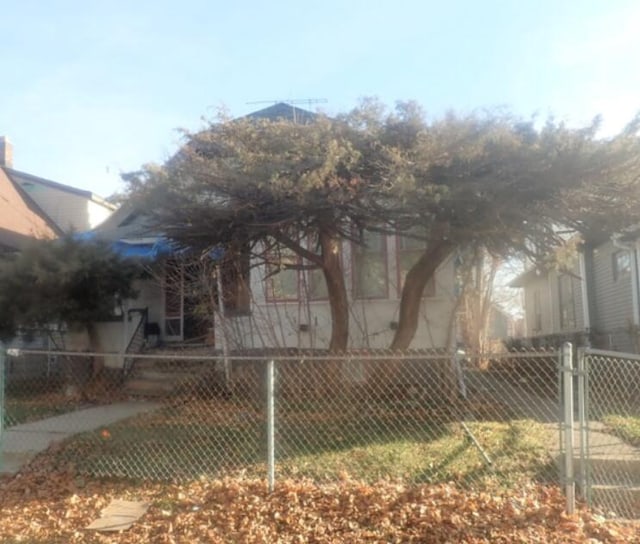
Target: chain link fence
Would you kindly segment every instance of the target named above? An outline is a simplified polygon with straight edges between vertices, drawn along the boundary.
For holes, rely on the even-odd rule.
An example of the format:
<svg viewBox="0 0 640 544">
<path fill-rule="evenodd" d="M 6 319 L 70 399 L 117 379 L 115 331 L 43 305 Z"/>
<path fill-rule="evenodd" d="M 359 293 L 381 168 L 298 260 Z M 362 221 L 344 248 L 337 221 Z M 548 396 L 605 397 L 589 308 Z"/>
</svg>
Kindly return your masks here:
<svg viewBox="0 0 640 544">
<path fill-rule="evenodd" d="M 578 379 L 583 381 L 578 390 L 578 407 L 581 436 L 580 482 L 586 498 L 591 505 L 605 515 L 640 518 L 640 356 L 615 352 L 587 349 L 579 352 L 579 368 Z"/>
<path fill-rule="evenodd" d="M 179 480 L 235 474 L 330 481 L 351 478 L 372 482 L 387 478 L 407 482 L 456 482 L 473 486 L 517 483 L 525 478 L 558 483 L 558 352 L 536 351 L 475 356 L 470 354 L 420 351 L 405 353 L 358 351 L 338 356 L 320 352 L 283 352 L 212 355 L 204 351 L 157 353 L 134 356 L 126 377 L 120 368 L 102 368 L 105 354 L 15 352 L 7 358 L 4 422 L 13 449 L 27 451 L 38 429 L 57 429 L 60 440 L 49 453 L 57 463 L 91 475 Z M 40 370 L 21 372 L 28 364 Z"/>
</svg>

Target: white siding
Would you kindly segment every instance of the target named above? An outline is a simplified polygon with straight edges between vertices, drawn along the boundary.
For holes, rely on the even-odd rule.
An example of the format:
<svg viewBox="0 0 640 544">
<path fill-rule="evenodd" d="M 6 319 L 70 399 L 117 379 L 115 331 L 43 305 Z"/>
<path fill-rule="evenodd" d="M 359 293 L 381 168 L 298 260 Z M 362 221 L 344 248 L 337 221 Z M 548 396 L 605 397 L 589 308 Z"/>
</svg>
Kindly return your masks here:
<svg viewBox="0 0 640 544">
<path fill-rule="evenodd" d="M 582 284 L 585 280 L 580 275 L 579 261 L 577 257 L 570 270 L 564 274 L 555 270 L 551 270 L 529 279 L 524 287 L 525 324 L 526 328 L 525 335 L 530 337 L 572 333 L 585 330 L 584 324 Z M 560 282 L 563 275 L 570 278 L 570 283 L 573 301 L 573 312 L 575 316 L 575 326 L 571 326 L 563 321 L 561 317 L 560 296 Z M 538 305 L 538 312 L 535 311 Z M 536 317 L 537 312 L 540 316 Z"/>
<path fill-rule="evenodd" d="M 96 227 L 106 220 L 113 212 L 112 209 L 98 202 L 92 201 L 88 201 L 88 228 L 92 229 Z"/>
<path fill-rule="evenodd" d="M 262 266 L 252 270 L 251 284 L 252 290 L 252 313 L 251 317 L 229 318 L 224 323 L 216 322 L 216 336 L 221 335 L 221 329 L 225 327 L 232 347 L 282 347 L 327 348 L 330 339 L 331 329 L 330 307 L 328 301 L 309 301 L 271 302 L 267 301 L 263 279 L 266 274 Z M 353 278 L 349 244 L 344 244 L 342 254 L 350 311 L 350 347 L 386 348 L 390 345 L 398 319 L 399 297 L 397 286 L 397 264 L 395 246 L 395 237 L 387 237 L 387 265 L 389 284 L 389 296 L 383 299 L 353 300 Z M 448 259 L 436 272 L 436 292 L 434 297 L 426 297 L 422 306 L 418 329 L 411 348 L 446 347 L 451 341 L 452 314 L 455 305 L 454 294 L 455 271 L 452 259 Z"/>
<path fill-rule="evenodd" d="M 46 214 L 65 232 L 90 230 L 106 219 L 112 212 L 109 206 L 93 201 L 88 197 L 38 183 L 23 183 L 22 187 Z"/>
<path fill-rule="evenodd" d="M 599 347 L 623 351 L 636 351 L 629 333 L 630 328 L 633 323 L 633 308 L 631 274 L 626 274 L 616 279 L 614 277 L 613 255 L 620 250 L 614 246 L 613 242 L 607 242 L 594 250 L 593 262 L 594 266 L 593 274 L 594 280 L 593 288 L 595 313 L 593 324 L 598 334 L 597 342 Z"/>
</svg>

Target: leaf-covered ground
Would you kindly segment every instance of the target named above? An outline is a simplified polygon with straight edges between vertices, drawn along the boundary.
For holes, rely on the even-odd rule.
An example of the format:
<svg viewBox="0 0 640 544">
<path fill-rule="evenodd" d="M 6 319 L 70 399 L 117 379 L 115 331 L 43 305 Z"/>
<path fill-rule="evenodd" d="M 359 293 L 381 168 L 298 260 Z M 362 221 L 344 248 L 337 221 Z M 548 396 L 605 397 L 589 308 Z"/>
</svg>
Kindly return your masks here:
<svg viewBox="0 0 640 544">
<path fill-rule="evenodd" d="M 558 488 L 532 484 L 523 485 L 515 490 L 498 488 L 493 492 L 472 491 L 447 484 L 409 486 L 388 481 L 369 485 L 344 477 L 341 481 L 319 485 L 307 480 L 279 481 L 274 494 L 268 494 L 264 482 L 240 477 L 186 484 L 155 484 L 85 479 L 70 472 L 55 472 L 43 457 L 20 474 L 0 482 L 0 542 L 57 543 L 137 543 L 141 542 L 162 543 L 335 543 L 374 542 L 477 543 L 640 542 L 640 525 L 607 521 L 583 509 L 573 516 L 563 515 L 564 497 Z M 128 531 L 116 533 L 98 533 L 84 529 L 113 498 L 145 500 L 152 503 L 148 513 Z"/>
</svg>

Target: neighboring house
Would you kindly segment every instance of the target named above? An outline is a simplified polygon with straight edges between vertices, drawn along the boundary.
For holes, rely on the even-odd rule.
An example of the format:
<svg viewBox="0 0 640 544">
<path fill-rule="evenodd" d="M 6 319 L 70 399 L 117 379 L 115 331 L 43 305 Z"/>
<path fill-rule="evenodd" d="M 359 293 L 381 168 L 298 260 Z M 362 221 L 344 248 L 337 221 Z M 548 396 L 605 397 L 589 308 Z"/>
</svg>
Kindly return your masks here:
<svg viewBox="0 0 640 544">
<path fill-rule="evenodd" d="M 22 188 L 20 184 L 15 182 L 6 172 L 5 164 L 11 161 L 11 150 L 5 139 L 0 139 L 0 252 L 15 251 L 23 248 L 25 244 L 34 239 L 51 239 L 60 235 L 61 231 L 55 223 Z"/>
<path fill-rule="evenodd" d="M 13 148 L 7 137 L 0 137 L 0 253 L 19 251 L 33 239 L 54 239 L 68 232 L 86 230 L 96 226 L 110 215 L 115 207 L 91 193 L 13 169 Z M 32 331 L 23 334 L 11 341 L 13 347 L 45 348 L 49 346 L 49 339 Z M 24 366 L 14 364 L 8 372 L 12 378 L 18 378 L 17 372 L 22 372 L 22 377 L 28 377 L 28 372 L 38 372 L 42 370 L 41 358 L 37 358 L 33 364 Z"/>
<path fill-rule="evenodd" d="M 525 323 L 525 336 L 537 344 L 557 344 L 565 340 L 571 340 L 578 344 L 589 344 L 598 348 L 629 352 L 639 352 L 638 333 L 640 326 L 640 311 L 638 261 L 640 254 L 640 239 L 637 231 L 630 231 L 622 235 L 616 235 L 608 239 L 582 244 L 572 266 L 564 271 L 533 268 L 516 278 L 510 285 L 524 289 Z"/>
<path fill-rule="evenodd" d="M 489 318 L 489 338 L 496 340 L 504 340 L 507 338 L 514 336 L 518 325 L 518 319 L 497 304 L 492 304 L 490 317 Z"/>
<path fill-rule="evenodd" d="M 9 179 L 15 186 L 19 186 L 62 232 L 82 232 L 96 227 L 108 217 L 116 209 L 114 205 L 89 191 L 79 189 L 13 169 L 13 152 L 11 144 L 6 137 L 0 137 L 0 170 L 3 176 Z"/>
<path fill-rule="evenodd" d="M 13 150 L 10 142 L 5 137 L 0 137 L 0 253 L 18 252 L 35 239 L 54 239 L 64 234 L 64 230 L 87 228 L 88 223 L 81 212 L 84 207 L 95 218 L 100 214 L 90 208 L 88 194 L 69 187 L 23 173 L 13 169 Z M 24 356 L 19 362 L 9 359 L 4 376 L 9 381 L 31 379 L 38 377 L 49 371 L 49 359 L 41 356 Z M 48 336 L 32 331 L 21 331 L 8 345 L 15 348 L 46 349 L 50 347 Z M 62 215 L 66 209 L 70 213 L 71 221 L 65 220 Z M 113 207 L 100 205 L 102 209 L 111 211 Z M 40 198 L 46 193 L 50 193 L 48 198 Z M 55 196 L 56 192 L 62 193 L 60 197 Z M 33 190 L 41 186 L 42 191 Z M 70 203 L 65 208 L 64 202 Z"/>
</svg>

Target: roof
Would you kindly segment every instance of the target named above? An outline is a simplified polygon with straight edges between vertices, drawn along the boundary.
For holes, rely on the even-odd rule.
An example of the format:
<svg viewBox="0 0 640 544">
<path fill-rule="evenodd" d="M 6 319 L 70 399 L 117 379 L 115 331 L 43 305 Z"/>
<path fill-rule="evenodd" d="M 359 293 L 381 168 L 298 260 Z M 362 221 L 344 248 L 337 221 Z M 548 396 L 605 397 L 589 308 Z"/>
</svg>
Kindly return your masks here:
<svg viewBox="0 0 640 544">
<path fill-rule="evenodd" d="M 123 257 L 137 258 L 147 260 L 153 260 L 172 253 L 176 250 L 166 238 L 152 229 L 146 216 L 128 203 L 124 203 L 114 213 L 98 226 L 92 230 L 76 235 L 80 240 L 101 240 L 109 243 L 113 251 Z"/>
<path fill-rule="evenodd" d="M 26 239 L 35 238 L 41 239 L 54 238 L 62 233 L 55 224 L 22 188 L 22 187 L 7 175 L 4 169 L 0 167 L 0 230 L 3 234 L 0 241 L 5 247 L 20 248 Z"/>
<path fill-rule="evenodd" d="M 282 120 L 282 119 L 305 124 L 315 120 L 320 116 L 317 114 L 309 111 L 283 102 L 278 102 L 271 106 L 251 113 L 245 116 L 246 118 L 255 119 Z"/>
<path fill-rule="evenodd" d="M 103 198 L 91 192 L 73 187 L 44 178 L 23 172 L 4 166 L 0 167 L 11 180 L 21 185 L 26 184 L 35 184 L 54 189 L 71 194 L 83 197 L 87 199 L 102 205 L 112 210 L 116 210 L 116 206 Z"/>
<path fill-rule="evenodd" d="M 99 225 L 90 231 L 94 233 L 97 238 L 112 242 L 123 239 L 142 238 L 157 237 L 160 233 L 151 227 L 149 220 L 146 215 L 134 207 L 130 203 L 124 202 L 118 209 Z"/>
</svg>

